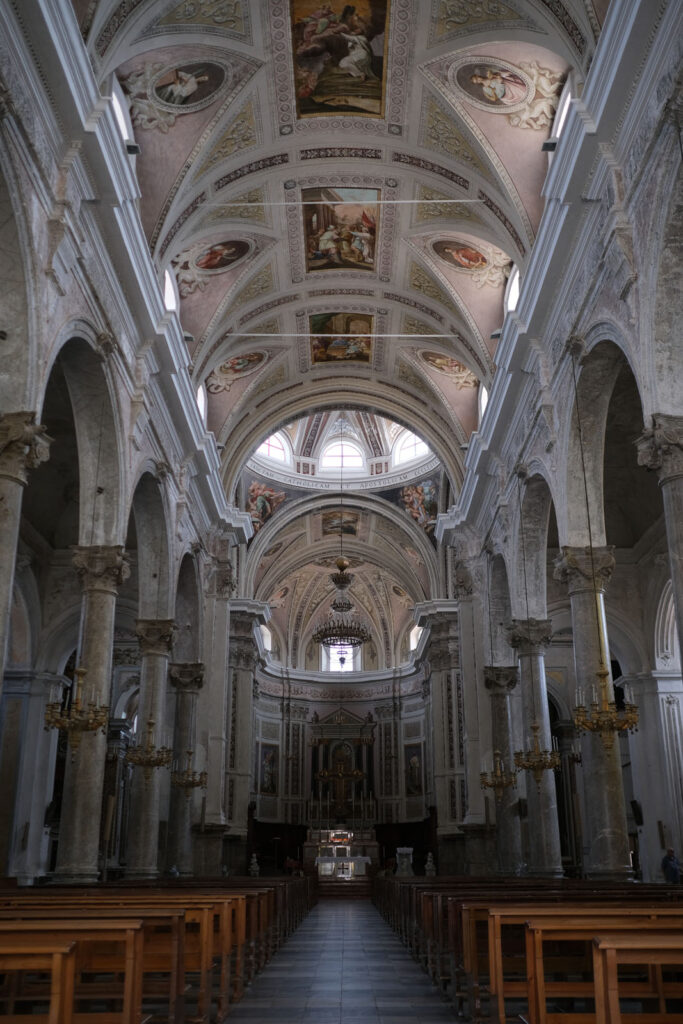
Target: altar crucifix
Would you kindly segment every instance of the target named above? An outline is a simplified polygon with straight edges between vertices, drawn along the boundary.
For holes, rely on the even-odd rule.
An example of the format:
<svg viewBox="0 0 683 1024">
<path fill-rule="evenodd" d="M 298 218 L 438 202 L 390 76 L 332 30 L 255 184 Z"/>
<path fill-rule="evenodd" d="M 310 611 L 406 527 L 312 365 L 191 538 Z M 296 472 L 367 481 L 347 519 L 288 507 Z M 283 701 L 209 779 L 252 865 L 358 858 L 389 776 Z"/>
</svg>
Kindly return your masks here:
<svg viewBox="0 0 683 1024">
<path fill-rule="evenodd" d="M 333 804 L 332 809 L 336 815 L 342 816 L 353 810 L 353 805 L 355 801 L 355 784 L 365 778 L 365 774 L 361 769 L 353 767 L 350 753 L 343 745 L 337 748 L 334 752 L 332 767 L 319 770 L 315 776 L 316 781 L 328 783 L 333 793 Z"/>
</svg>

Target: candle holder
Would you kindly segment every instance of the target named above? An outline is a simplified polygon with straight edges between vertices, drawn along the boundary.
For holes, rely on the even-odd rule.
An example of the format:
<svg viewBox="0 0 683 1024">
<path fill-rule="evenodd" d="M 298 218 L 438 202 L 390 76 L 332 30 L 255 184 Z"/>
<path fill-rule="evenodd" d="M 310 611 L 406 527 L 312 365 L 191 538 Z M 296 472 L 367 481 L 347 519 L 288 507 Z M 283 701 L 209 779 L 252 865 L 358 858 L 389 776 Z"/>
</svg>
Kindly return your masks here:
<svg viewBox="0 0 683 1024">
<path fill-rule="evenodd" d="M 156 747 L 153 742 L 154 720 L 150 718 L 147 724 L 145 743 L 131 747 L 126 753 L 125 758 L 126 763 L 136 767 L 143 767 L 145 780 L 149 781 L 153 768 L 166 767 L 171 763 L 173 750 L 165 746 Z"/>
<path fill-rule="evenodd" d="M 560 766 L 560 755 L 558 750 L 541 749 L 539 739 L 540 726 L 538 722 L 531 723 L 532 738 L 530 748 L 525 751 L 515 751 L 514 756 L 515 767 L 519 770 L 527 770 L 531 772 L 538 787 L 540 785 L 544 771 L 558 770 Z"/>
<path fill-rule="evenodd" d="M 193 750 L 186 750 L 187 764 L 185 770 L 173 770 L 171 774 L 171 783 L 172 785 L 185 790 L 185 794 L 188 798 L 191 789 L 199 787 L 206 788 L 207 782 L 207 772 L 193 770 L 191 766 Z"/>
<path fill-rule="evenodd" d="M 72 701 L 68 710 L 64 710 L 61 701 L 50 702 L 45 707 L 45 729 L 55 729 L 67 731 L 70 748 L 72 763 L 79 747 L 83 733 L 101 730 L 104 734 L 108 721 L 109 705 L 101 705 L 91 701 L 83 705 L 80 696 L 87 671 L 80 667 L 75 670 L 75 676 Z"/>
<path fill-rule="evenodd" d="M 625 694 L 624 708 L 617 708 L 616 703 L 609 695 L 609 672 L 603 664 L 597 674 L 599 681 L 599 691 L 593 690 L 591 704 L 587 705 L 584 701 L 582 689 L 577 690 L 573 719 L 576 730 L 597 733 L 607 750 L 612 749 L 616 732 L 636 731 L 639 719 L 638 707 Z"/>
<path fill-rule="evenodd" d="M 494 754 L 494 766 L 492 772 L 480 772 L 480 784 L 483 789 L 493 789 L 496 799 L 501 801 L 505 788 L 516 787 L 516 773 L 505 770 L 504 764 L 499 751 L 495 749 Z"/>
</svg>

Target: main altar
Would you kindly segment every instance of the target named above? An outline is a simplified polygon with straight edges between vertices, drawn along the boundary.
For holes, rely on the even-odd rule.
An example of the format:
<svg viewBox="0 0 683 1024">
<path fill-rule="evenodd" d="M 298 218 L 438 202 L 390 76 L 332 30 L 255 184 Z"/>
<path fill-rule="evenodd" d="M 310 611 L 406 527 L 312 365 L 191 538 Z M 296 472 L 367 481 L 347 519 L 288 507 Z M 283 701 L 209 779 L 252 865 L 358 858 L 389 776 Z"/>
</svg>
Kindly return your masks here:
<svg viewBox="0 0 683 1024">
<path fill-rule="evenodd" d="M 379 866 L 379 847 L 373 829 L 364 829 L 352 831 L 340 826 L 335 828 L 309 830 L 307 839 L 304 844 L 304 870 L 308 873 L 317 873 L 320 879 L 341 879 L 350 880 L 364 876 L 370 873 Z"/>
</svg>

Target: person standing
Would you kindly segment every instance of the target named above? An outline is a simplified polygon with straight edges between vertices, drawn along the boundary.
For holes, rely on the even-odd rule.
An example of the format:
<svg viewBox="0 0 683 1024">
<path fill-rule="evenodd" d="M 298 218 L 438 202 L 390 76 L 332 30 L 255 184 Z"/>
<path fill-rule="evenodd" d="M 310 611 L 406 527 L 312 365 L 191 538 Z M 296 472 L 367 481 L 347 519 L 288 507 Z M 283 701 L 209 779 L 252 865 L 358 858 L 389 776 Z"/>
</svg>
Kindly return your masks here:
<svg viewBox="0 0 683 1024">
<path fill-rule="evenodd" d="M 669 846 L 661 863 L 661 869 L 667 883 L 672 884 L 676 884 L 680 883 L 680 865 L 673 848 Z"/>
</svg>

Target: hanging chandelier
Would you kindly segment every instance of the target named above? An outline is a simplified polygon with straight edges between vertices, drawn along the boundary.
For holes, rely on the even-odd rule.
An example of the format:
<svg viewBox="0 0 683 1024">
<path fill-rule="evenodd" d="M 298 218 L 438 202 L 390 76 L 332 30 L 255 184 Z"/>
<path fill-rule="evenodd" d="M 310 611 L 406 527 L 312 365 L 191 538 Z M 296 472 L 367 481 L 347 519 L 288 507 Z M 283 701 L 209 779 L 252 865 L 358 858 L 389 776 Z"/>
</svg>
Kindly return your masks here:
<svg viewBox="0 0 683 1024">
<path fill-rule="evenodd" d="M 328 648 L 341 647 L 358 648 L 370 640 L 371 635 L 361 618 L 352 614 L 354 607 L 353 603 L 346 592 L 353 579 L 353 575 L 348 573 L 350 563 L 343 553 L 343 465 L 344 457 L 342 448 L 340 467 L 340 500 L 339 533 L 340 553 L 335 562 L 338 571 L 329 576 L 336 590 L 336 594 L 331 604 L 329 616 L 318 625 L 312 636 L 313 642 Z M 345 660 L 343 655 L 339 659 L 343 667 Z M 343 435 L 343 424 L 339 434 Z"/>
<path fill-rule="evenodd" d="M 492 771 L 482 771 L 480 774 L 480 784 L 483 789 L 492 789 L 497 800 L 501 800 L 504 793 L 505 789 L 516 786 L 516 772 L 506 770 L 504 763 L 499 750 L 494 750 L 494 766 Z"/>
</svg>

